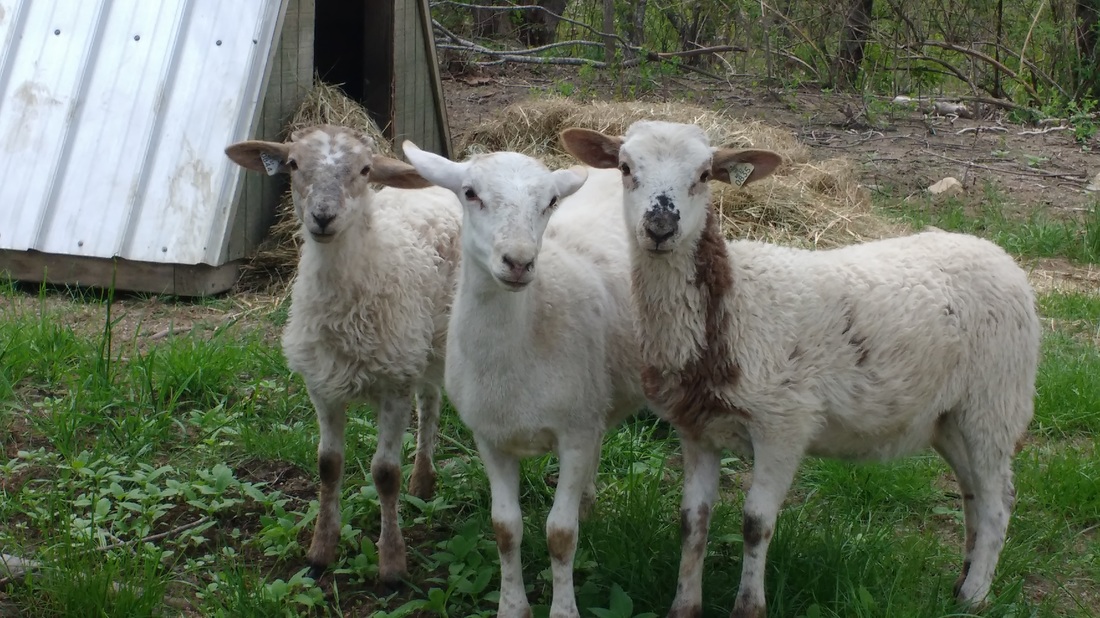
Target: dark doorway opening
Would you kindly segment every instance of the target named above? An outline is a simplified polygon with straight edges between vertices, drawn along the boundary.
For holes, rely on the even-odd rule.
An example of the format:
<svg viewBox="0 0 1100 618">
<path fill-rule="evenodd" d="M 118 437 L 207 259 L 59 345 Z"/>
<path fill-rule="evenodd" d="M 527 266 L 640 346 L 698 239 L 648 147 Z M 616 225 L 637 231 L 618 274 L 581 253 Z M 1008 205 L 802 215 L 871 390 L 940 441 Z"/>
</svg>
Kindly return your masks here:
<svg viewBox="0 0 1100 618">
<path fill-rule="evenodd" d="M 316 0 L 315 9 L 314 64 L 320 79 L 328 83 L 339 84 L 346 95 L 364 105 L 385 135 L 392 139 L 390 121 L 393 115 L 392 104 L 393 74 L 393 0 Z"/>
</svg>

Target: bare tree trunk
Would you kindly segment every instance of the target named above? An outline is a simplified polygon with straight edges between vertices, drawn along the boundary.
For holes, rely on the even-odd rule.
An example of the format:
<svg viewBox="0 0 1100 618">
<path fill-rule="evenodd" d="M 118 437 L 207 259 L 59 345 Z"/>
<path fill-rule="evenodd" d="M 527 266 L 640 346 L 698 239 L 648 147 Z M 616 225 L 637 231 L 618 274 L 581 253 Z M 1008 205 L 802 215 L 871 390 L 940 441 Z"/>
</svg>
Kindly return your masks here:
<svg viewBox="0 0 1100 618">
<path fill-rule="evenodd" d="M 870 35 L 871 16 L 873 11 L 873 0 L 851 0 L 845 25 L 841 36 L 840 47 L 838 54 L 836 72 L 837 88 L 847 88 L 854 85 L 858 76 L 864 56 L 864 47 Z"/>
<path fill-rule="evenodd" d="M 647 4 L 647 0 L 633 0 L 632 5 L 632 19 L 626 26 L 626 32 L 628 41 L 633 45 L 639 47 L 643 46 L 645 41 L 645 15 Z"/>
<path fill-rule="evenodd" d="M 1100 58 L 1098 42 L 1100 38 L 1100 0 L 1076 0 L 1075 10 L 1076 36 L 1078 55 L 1076 94 L 1080 96 L 1086 94 L 1094 96 L 1100 96 Z"/>
<path fill-rule="evenodd" d="M 472 10 L 474 36 L 478 38 L 512 38 L 514 31 L 508 11 L 504 11 L 484 8 L 473 8 Z M 485 0 L 477 3 L 481 5 L 499 5 L 503 6 L 508 4 L 507 0 Z"/>
<path fill-rule="evenodd" d="M 545 45 L 555 42 L 556 38 L 556 30 L 569 0 L 538 0 L 537 5 L 548 10 L 526 10 L 521 13 L 523 22 L 520 28 L 520 40 L 529 47 Z"/>
<path fill-rule="evenodd" d="M 616 45 L 615 39 L 611 36 L 615 31 L 615 23 L 614 0 L 603 0 L 603 32 L 609 35 L 604 37 L 605 55 L 605 62 L 611 64 L 614 60 Z"/>
</svg>

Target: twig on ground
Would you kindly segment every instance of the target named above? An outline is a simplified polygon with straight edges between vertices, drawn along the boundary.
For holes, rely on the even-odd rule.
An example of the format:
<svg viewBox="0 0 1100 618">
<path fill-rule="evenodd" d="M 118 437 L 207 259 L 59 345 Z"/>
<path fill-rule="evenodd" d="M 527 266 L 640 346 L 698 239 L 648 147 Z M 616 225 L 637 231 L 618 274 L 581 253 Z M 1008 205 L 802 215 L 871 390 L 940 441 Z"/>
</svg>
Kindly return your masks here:
<svg viewBox="0 0 1100 618">
<path fill-rule="evenodd" d="M 1057 178 L 1082 183 L 1086 182 L 1087 178 L 1075 175 L 1051 172 L 1042 172 L 1013 169 L 1007 169 L 983 165 L 969 161 L 965 161 L 945 156 L 925 149 L 921 152 L 955 163 L 975 168 L 1006 174 L 1020 175 L 1038 177 Z"/>
<path fill-rule="evenodd" d="M 104 552 L 129 546 L 134 546 L 139 544 L 158 541 L 166 538 L 200 526 L 210 521 L 209 516 L 203 516 L 193 522 L 179 526 L 164 532 L 147 536 L 139 539 L 128 541 L 124 541 L 96 548 L 99 551 Z"/>
</svg>

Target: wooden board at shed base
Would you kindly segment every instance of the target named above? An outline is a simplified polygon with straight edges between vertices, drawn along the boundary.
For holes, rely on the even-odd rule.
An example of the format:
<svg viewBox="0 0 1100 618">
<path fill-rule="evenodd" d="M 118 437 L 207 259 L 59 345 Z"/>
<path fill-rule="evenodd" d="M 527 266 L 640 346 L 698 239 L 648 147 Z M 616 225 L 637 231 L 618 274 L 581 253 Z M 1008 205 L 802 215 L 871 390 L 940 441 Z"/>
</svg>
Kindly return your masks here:
<svg viewBox="0 0 1100 618">
<path fill-rule="evenodd" d="M 169 264 L 132 261 L 120 258 L 111 259 L 52 254 L 35 251 L 0 250 L 0 277 L 13 280 L 84 286 L 107 289 L 113 285 L 116 290 L 140 290 L 146 292 L 192 297 L 218 294 L 231 288 L 238 278 L 240 263 L 235 261 L 218 266 Z"/>
</svg>

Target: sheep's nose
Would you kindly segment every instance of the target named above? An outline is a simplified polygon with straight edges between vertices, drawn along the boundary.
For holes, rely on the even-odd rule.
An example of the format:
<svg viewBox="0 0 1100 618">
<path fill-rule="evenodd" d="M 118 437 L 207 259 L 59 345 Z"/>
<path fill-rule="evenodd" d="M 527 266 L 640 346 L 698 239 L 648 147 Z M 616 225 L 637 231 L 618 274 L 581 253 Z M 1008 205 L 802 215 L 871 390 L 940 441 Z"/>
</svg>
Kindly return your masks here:
<svg viewBox="0 0 1100 618">
<path fill-rule="evenodd" d="M 314 213 L 312 217 L 316 223 L 320 230 L 324 231 L 327 226 L 335 219 L 335 215 L 324 214 L 320 214 Z"/>
<path fill-rule="evenodd" d="M 644 225 L 645 232 L 654 243 L 659 244 L 671 238 L 677 230 L 679 218 L 679 214 L 671 211 L 666 210 L 647 215 Z"/>
<path fill-rule="evenodd" d="M 534 258 L 529 259 L 517 258 L 509 255 L 502 256 L 503 264 L 508 268 L 515 279 L 521 279 L 525 274 L 533 269 L 535 261 Z"/>
</svg>

